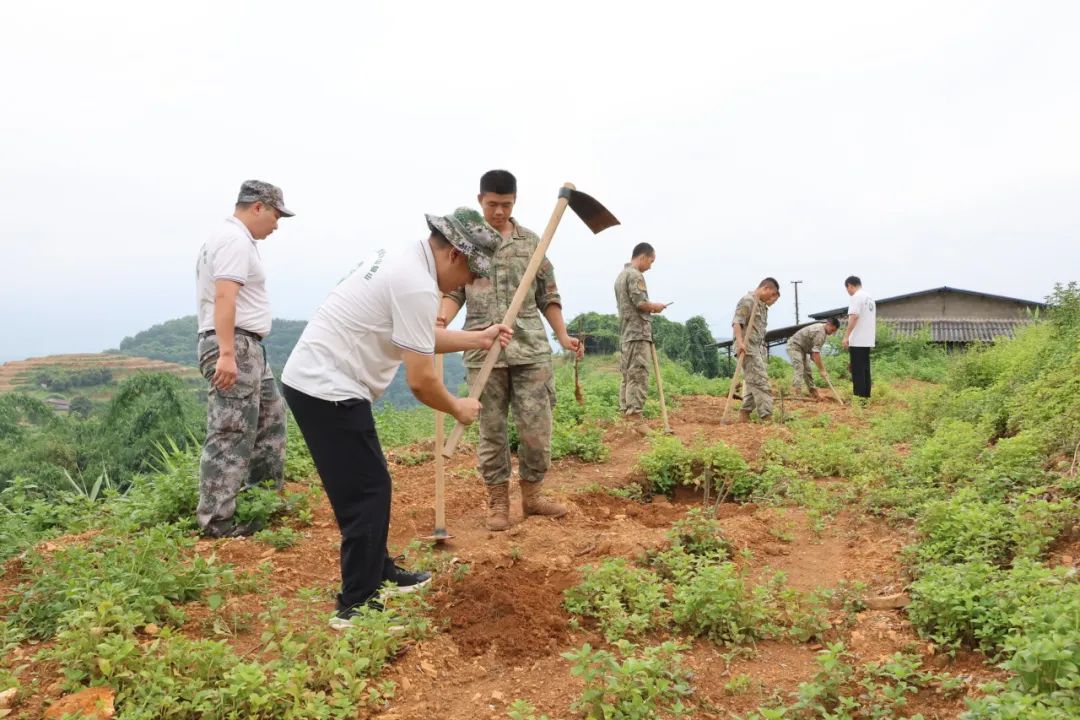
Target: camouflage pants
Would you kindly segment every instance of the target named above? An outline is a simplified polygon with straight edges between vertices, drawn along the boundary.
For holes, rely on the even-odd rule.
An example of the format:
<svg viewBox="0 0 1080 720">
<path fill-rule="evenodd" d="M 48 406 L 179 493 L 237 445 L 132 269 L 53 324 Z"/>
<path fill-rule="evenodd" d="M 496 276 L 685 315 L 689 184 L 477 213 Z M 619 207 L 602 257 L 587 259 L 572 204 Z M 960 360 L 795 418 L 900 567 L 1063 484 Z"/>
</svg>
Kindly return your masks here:
<svg viewBox="0 0 1080 720">
<path fill-rule="evenodd" d="M 629 413 L 640 413 L 644 406 L 648 393 L 648 371 L 651 360 L 652 345 L 651 341 L 642 340 L 622 342 L 620 368 L 622 376 L 619 397 L 619 404 L 620 412 Z"/>
<path fill-rule="evenodd" d="M 793 389 L 797 392 L 801 390 L 805 384 L 806 389 L 816 388 L 813 380 L 811 354 L 799 349 L 788 346 L 788 353 L 794 370 L 793 383 Z"/>
<path fill-rule="evenodd" d="M 542 482 L 550 464 L 550 451 L 552 428 L 552 412 L 555 402 L 554 377 L 551 362 L 545 362 L 494 369 L 479 399 L 482 405 L 479 421 L 480 440 L 478 449 L 479 469 L 486 485 L 492 486 L 507 483 L 512 473 L 508 431 L 508 411 L 512 411 L 519 438 L 519 476 L 523 482 Z M 479 373 L 479 369 L 469 368 L 470 385 Z"/>
<path fill-rule="evenodd" d="M 773 401 L 770 384 L 768 379 L 765 360 L 762 355 L 747 353 L 743 364 L 744 382 L 742 410 L 747 412 L 757 410 L 759 416 L 763 418 L 771 416 L 773 407 Z"/>
<path fill-rule="evenodd" d="M 269 481 L 279 488 L 283 485 L 286 435 L 286 416 L 283 402 L 266 359 L 265 348 L 254 338 L 238 335 L 235 339 L 238 374 L 236 384 L 224 392 L 211 388 L 208 395 L 207 434 L 200 460 L 200 496 L 196 515 L 200 528 L 222 535 L 233 529 L 237 495 L 245 488 Z M 199 340 L 198 351 L 200 371 L 208 381 L 213 377 L 219 353 L 216 335 Z"/>
</svg>

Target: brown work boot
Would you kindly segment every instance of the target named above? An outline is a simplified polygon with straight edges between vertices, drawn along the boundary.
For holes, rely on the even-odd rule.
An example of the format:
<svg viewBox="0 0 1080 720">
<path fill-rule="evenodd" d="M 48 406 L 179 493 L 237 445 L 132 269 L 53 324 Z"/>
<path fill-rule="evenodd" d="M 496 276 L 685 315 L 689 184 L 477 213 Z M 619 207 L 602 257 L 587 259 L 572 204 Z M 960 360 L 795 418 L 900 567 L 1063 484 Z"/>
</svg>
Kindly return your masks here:
<svg viewBox="0 0 1080 720">
<path fill-rule="evenodd" d="M 817 388 L 810 388 L 808 392 L 809 397 L 814 400 L 820 400 L 821 396 Z"/>
<path fill-rule="evenodd" d="M 542 482 L 528 482 L 522 481 L 520 485 L 522 494 L 522 507 L 524 516 L 537 515 L 553 517 L 560 517 L 566 514 L 568 510 L 565 506 L 543 497 L 541 493 Z"/>
<path fill-rule="evenodd" d="M 751 422 L 751 411 L 747 410 L 740 410 L 739 418 L 741 423 L 747 423 Z"/>
<path fill-rule="evenodd" d="M 487 486 L 488 496 L 488 515 L 486 521 L 487 529 L 493 531 L 506 531 L 509 526 L 509 483 L 504 483 L 497 485 Z"/>
</svg>

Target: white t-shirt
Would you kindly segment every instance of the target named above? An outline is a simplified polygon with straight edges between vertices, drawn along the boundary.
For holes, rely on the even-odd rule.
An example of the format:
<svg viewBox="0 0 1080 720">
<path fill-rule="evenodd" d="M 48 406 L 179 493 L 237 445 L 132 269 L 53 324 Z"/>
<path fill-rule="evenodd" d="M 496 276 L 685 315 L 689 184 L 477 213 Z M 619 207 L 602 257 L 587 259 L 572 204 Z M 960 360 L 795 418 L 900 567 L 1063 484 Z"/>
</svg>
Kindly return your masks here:
<svg viewBox="0 0 1080 720">
<path fill-rule="evenodd" d="M 307 325 L 286 363 L 282 375 L 282 383 L 307 395 L 329 401 L 356 399 L 377 400 L 387 388 L 401 363 L 403 350 L 433 355 L 435 346 L 434 328 L 441 295 L 437 285 L 435 260 L 427 240 L 391 251 L 380 250 L 356 267 L 330 294 Z"/>
<path fill-rule="evenodd" d="M 202 246 L 197 263 L 197 306 L 198 332 L 215 330 L 214 316 L 215 284 L 217 280 L 231 280 L 241 284 L 236 300 L 235 326 L 261 336 L 267 336 L 271 329 L 272 318 L 266 285 L 266 277 L 255 241 L 245 225 L 235 217 L 228 217 L 216 234 Z"/>
<path fill-rule="evenodd" d="M 857 322 L 849 337 L 849 346 L 860 347 L 874 347 L 876 343 L 876 311 L 875 302 L 861 288 L 851 296 L 847 314 L 859 316 Z"/>
</svg>

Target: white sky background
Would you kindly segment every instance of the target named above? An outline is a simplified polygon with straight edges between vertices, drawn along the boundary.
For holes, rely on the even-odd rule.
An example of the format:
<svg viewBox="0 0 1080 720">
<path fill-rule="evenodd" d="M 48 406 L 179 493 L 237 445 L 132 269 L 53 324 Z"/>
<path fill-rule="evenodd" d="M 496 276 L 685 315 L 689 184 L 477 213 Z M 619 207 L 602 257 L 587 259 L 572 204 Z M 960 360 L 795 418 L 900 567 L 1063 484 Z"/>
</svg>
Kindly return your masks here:
<svg viewBox="0 0 1080 720">
<path fill-rule="evenodd" d="M 779 278 L 784 295 L 769 316 L 773 327 L 795 320 L 790 280 L 799 280 L 802 315 L 846 304 L 842 278 L 858 273 L 872 296 L 881 297 L 943 285 L 1042 300 L 1055 283 L 1076 279 L 1080 247 L 1080 5 L 1069 2 L 563 2 L 95 2 L 40 1 L 0 5 L 0 310 L 0 360 L 60 352 L 99 351 L 154 323 L 194 312 L 194 257 L 209 232 L 231 209 L 240 181 L 256 177 L 282 186 L 293 217 L 262 245 L 275 316 L 306 320 L 338 279 L 370 250 L 425 237 L 424 215 L 474 203 L 479 174 L 496 166 L 519 176 L 518 219 L 538 232 L 544 228 L 559 186 L 569 179 L 610 207 L 624 225 L 594 237 L 568 212 L 551 247 L 567 318 L 587 309 L 614 313 L 612 282 L 636 241 L 654 243 L 659 260 L 647 277 L 654 300 L 675 300 L 669 318 L 704 314 L 717 337 L 730 335 L 730 314 L 739 295 L 767 274 Z"/>
</svg>

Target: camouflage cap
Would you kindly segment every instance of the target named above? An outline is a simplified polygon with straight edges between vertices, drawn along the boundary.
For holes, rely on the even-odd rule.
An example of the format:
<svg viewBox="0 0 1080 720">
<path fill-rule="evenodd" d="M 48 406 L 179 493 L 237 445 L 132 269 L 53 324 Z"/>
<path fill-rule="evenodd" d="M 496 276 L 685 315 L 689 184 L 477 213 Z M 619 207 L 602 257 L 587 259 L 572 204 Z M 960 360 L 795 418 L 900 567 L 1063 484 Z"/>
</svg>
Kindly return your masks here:
<svg viewBox="0 0 1080 720">
<path fill-rule="evenodd" d="M 459 251 L 465 256 L 470 270 L 478 277 L 487 277 L 490 272 L 492 258 L 499 243 L 499 235 L 484 219 L 480 213 L 468 207 L 460 207 L 451 214 L 446 216 L 425 215 L 429 229 L 441 234 Z"/>
<path fill-rule="evenodd" d="M 257 180 L 247 180 L 242 183 L 237 201 L 237 203 L 246 203 L 261 202 L 275 208 L 284 217 L 291 217 L 295 214 L 285 207 L 281 189 L 269 183 Z"/>
</svg>

